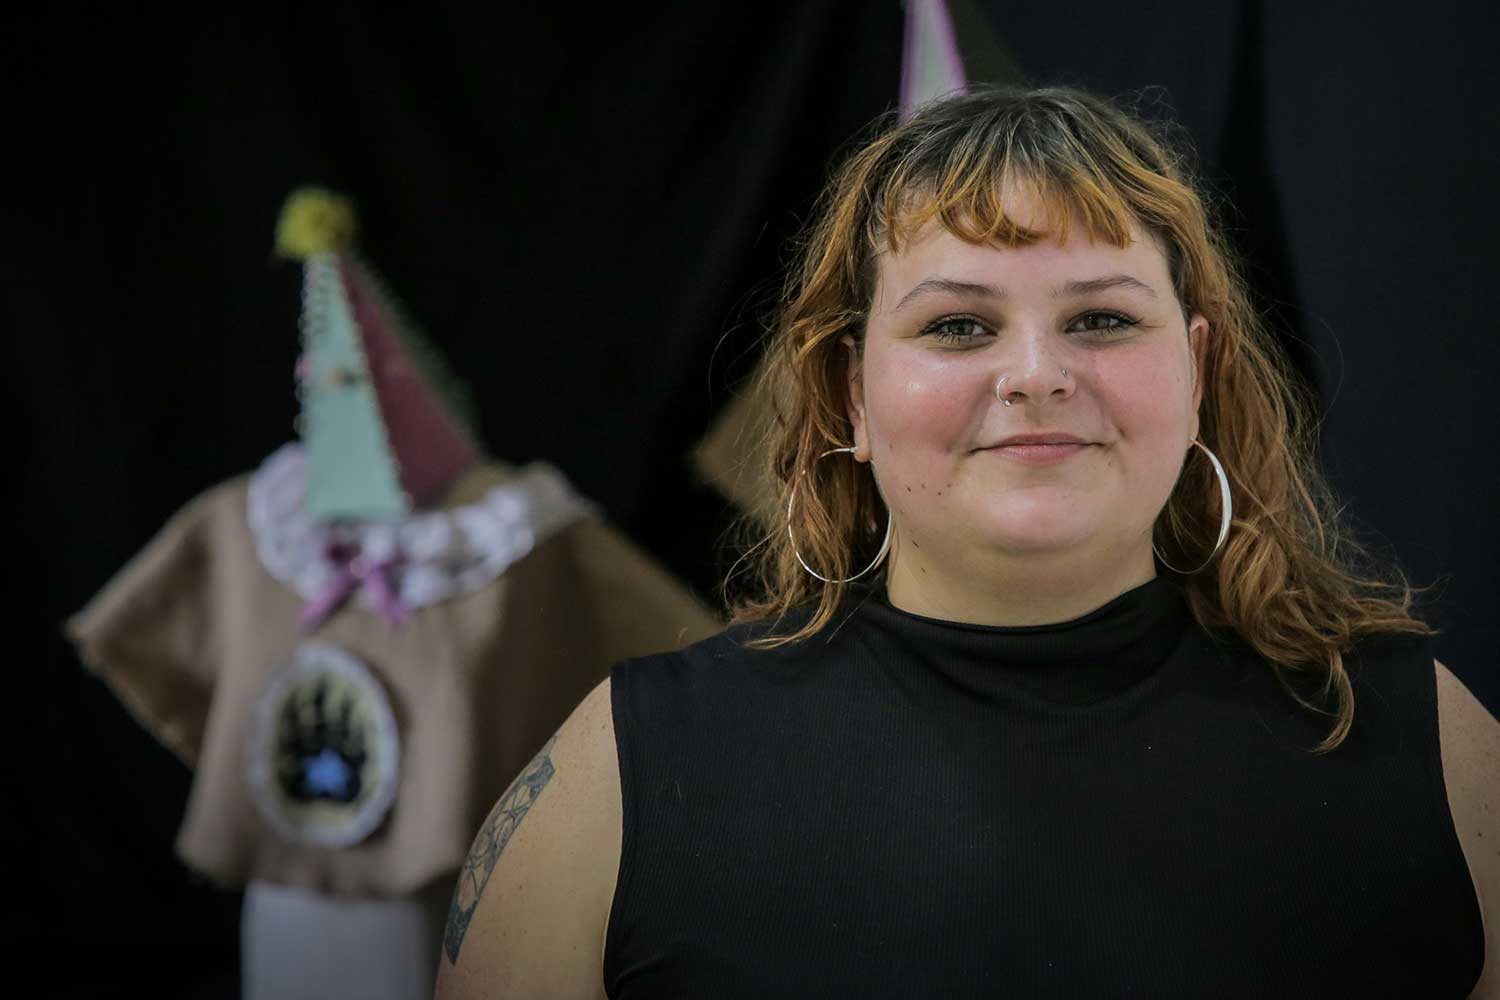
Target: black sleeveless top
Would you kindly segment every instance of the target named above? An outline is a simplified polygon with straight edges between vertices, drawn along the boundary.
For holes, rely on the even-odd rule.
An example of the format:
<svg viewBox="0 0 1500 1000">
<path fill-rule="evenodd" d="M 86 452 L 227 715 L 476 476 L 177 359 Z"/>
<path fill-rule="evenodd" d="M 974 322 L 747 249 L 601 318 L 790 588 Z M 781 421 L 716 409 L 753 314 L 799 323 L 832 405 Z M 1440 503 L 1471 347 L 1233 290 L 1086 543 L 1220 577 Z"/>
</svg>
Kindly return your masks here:
<svg viewBox="0 0 1500 1000">
<path fill-rule="evenodd" d="M 848 607 L 815 639 L 773 652 L 742 648 L 761 629 L 741 626 L 681 651 L 627 661 L 612 670 L 612 700 L 624 806 L 622 856 L 602 967 L 611 998 L 863 997 L 1466 997 L 1484 961 L 1480 910 L 1447 804 L 1439 754 L 1433 654 L 1425 637 L 1382 637 L 1345 655 L 1357 694 L 1353 732 L 1332 755 L 1309 755 L 1331 724 L 1297 705 L 1242 641 L 1210 635 L 1193 622 L 1177 582 L 1160 576 L 1073 622 L 1013 629 L 931 621 L 890 606 L 881 589 L 852 589 Z"/>
</svg>

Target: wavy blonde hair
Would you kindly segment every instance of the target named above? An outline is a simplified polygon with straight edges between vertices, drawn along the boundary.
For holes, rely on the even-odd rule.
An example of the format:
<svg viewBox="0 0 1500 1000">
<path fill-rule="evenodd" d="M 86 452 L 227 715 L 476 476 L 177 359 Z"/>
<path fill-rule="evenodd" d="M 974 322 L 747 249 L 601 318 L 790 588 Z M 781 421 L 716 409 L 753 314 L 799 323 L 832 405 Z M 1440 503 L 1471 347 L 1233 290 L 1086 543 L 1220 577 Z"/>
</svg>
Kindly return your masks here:
<svg viewBox="0 0 1500 1000">
<path fill-rule="evenodd" d="M 771 402 L 763 452 L 769 459 L 774 498 L 746 521 L 752 539 L 724 585 L 733 622 L 771 623 L 753 646 L 771 647 L 804 640 L 826 627 L 844 596 L 844 584 L 820 582 L 804 570 L 792 548 L 788 524 L 807 563 L 835 581 L 860 569 L 877 552 L 887 513 L 866 465 L 818 456 L 850 443 L 845 336 L 860 344 L 875 289 L 878 253 L 899 251 L 903 241 L 934 218 L 964 241 L 1022 247 L 1079 225 L 1094 239 L 1125 248 L 1134 222 L 1159 240 L 1184 316 L 1200 311 L 1209 321 L 1199 439 L 1220 457 L 1229 477 L 1234 517 L 1222 551 L 1203 572 L 1181 578 L 1192 614 L 1204 629 L 1231 629 L 1270 664 L 1279 683 L 1301 706 L 1336 719 L 1315 754 L 1342 744 L 1352 725 L 1355 698 L 1342 656 L 1361 637 L 1379 633 L 1432 634 L 1435 630 L 1412 616 L 1414 589 L 1395 566 L 1383 571 L 1340 521 L 1331 490 L 1314 463 L 1314 401 L 1251 303 L 1242 262 L 1226 240 L 1189 165 L 1190 144 L 1119 104 L 1070 86 L 1035 89 L 988 88 L 930 103 L 905 122 L 881 121 L 877 135 L 849 157 L 827 186 L 803 235 L 776 314 L 757 392 Z M 1205 457 L 1191 455 L 1153 529 L 1155 544 L 1174 565 L 1198 565 L 1213 548 L 1221 518 L 1216 477 Z M 1043 207 L 1043 229 L 1025 229 L 1004 214 L 1001 194 L 1017 183 L 1029 184 Z M 1327 710 L 1296 691 L 1293 674 L 1322 680 L 1321 700 L 1336 689 L 1337 708 Z M 807 605 L 813 613 L 785 626 L 787 612 Z M 727 597 L 749 576 L 744 597 Z"/>
</svg>

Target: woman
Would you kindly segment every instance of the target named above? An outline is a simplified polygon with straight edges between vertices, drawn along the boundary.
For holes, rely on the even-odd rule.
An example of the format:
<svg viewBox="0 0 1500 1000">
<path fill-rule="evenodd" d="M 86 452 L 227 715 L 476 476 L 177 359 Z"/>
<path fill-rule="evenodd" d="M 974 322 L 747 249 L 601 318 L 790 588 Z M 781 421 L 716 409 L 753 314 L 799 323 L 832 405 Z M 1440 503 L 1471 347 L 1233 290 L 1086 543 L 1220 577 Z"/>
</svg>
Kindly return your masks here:
<svg viewBox="0 0 1500 1000">
<path fill-rule="evenodd" d="M 439 986 L 441 996 L 609 997 L 924 996 L 1500 996 L 1500 804 L 1494 793 L 1500 726 L 1431 654 L 1430 629 L 1409 614 L 1412 592 L 1356 567 L 1310 459 L 1307 408 L 1248 302 L 1244 282 L 1178 152 L 1137 117 L 1080 90 L 986 91 L 936 102 L 861 148 L 832 182 L 789 287 L 766 370 L 779 415 L 771 440 L 781 519 L 756 547 L 760 586 L 726 633 L 685 650 L 619 664 L 515 781 L 481 831 L 454 899 Z"/>
</svg>

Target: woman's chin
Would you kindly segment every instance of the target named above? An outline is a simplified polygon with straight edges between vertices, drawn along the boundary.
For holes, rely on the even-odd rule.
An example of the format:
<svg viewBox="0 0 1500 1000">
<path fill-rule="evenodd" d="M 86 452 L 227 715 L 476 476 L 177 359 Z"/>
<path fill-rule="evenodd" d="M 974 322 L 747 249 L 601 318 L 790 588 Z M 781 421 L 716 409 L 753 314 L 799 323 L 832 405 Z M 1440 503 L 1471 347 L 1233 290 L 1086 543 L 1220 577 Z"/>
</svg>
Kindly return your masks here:
<svg viewBox="0 0 1500 1000">
<path fill-rule="evenodd" d="M 987 533 L 981 542 L 996 553 L 1023 556 L 1039 556 L 1051 554 L 1064 554 L 1081 550 L 1087 546 L 1092 537 L 1090 532 L 1079 530 L 1038 531 L 1034 528 L 1029 530 L 1011 531 L 996 531 Z"/>
<path fill-rule="evenodd" d="M 1029 554 L 1060 552 L 1084 546 L 1097 535 L 1098 525 L 1067 506 L 1055 504 L 1040 504 L 1010 505 L 1005 512 L 991 511 L 979 521 L 979 533 L 984 542 L 998 550 Z"/>
</svg>

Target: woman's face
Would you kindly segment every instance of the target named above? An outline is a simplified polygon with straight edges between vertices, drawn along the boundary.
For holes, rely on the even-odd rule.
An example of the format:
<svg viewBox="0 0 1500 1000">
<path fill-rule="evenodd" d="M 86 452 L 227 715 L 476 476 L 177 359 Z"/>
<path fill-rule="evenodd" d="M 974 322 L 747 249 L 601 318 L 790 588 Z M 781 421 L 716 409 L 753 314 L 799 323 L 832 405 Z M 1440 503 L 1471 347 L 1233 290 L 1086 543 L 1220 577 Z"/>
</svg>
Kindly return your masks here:
<svg viewBox="0 0 1500 1000">
<path fill-rule="evenodd" d="M 1092 241 L 1078 228 L 1064 246 L 1053 240 L 1015 249 L 970 245 L 933 222 L 898 254 L 882 254 L 862 353 L 851 352 L 850 407 L 858 458 L 869 460 L 894 520 L 898 552 L 919 552 L 926 563 L 971 566 L 987 552 L 1011 555 L 1064 554 L 1076 566 L 1107 559 L 1149 559 L 1150 529 L 1173 489 L 1197 426 L 1201 388 L 1196 373 L 1208 322 L 1195 313 L 1189 338 L 1163 253 L 1141 228 L 1125 250 Z M 1069 448 L 1035 449 L 1002 446 L 1007 437 L 1025 434 L 1071 435 L 1084 443 Z M 1012 219 L 1029 224 L 1031 203 L 1018 196 L 1005 205 Z"/>
</svg>

